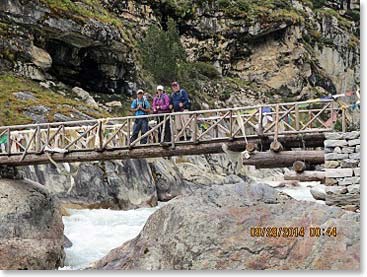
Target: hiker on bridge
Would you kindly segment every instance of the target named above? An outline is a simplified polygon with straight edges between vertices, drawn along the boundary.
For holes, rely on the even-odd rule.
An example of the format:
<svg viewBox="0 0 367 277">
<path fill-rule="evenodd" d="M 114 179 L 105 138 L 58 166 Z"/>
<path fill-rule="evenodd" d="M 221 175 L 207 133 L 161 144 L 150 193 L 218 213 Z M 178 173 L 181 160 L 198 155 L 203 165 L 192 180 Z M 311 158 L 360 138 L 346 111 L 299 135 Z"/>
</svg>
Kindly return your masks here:
<svg viewBox="0 0 367 277">
<path fill-rule="evenodd" d="M 153 100 L 153 113 L 158 114 L 170 113 L 170 100 L 169 96 L 165 93 L 164 88 L 162 85 L 157 85 L 156 95 Z M 158 130 L 158 140 L 160 141 L 161 145 L 166 145 L 166 143 L 171 141 L 171 137 L 170 122 L 169 117 L 167 117 L 165 122 Z M 157 123 L 159 124 L 164 120 L 164 116 L 161 116 L 157 117 Z M 164 135 L 163 133 L 164 138 L 162 140 L 162 133 L 164 129 Z"/>
<path fill-rule="evenodd" d="M 135 116 L 139 116 L 146 115 L 150 112 L 150 106 L 149 101 L 148 101 L 143 97 L 144 93 L 144 91 L 140 89 L 137 92 L 137 98 L 133 100 L 132 104 L 131 105 L 131 109 L 134 113 Z M 135 141 L 138 137 L 140 131 L 142 137 L 148 130 L 148 118 L 145 117 L 141 118 L 137 117 L 135 120 L 133 128 L 133 133 L 130 139 L 130 143 Z M 147 142 L 147 137 L 143 138 L 140 142 L 142 144 L 146 144 Z"/>
<path fill-rule="evenodd" d="M 181 88 L 178 82 L 174 81 L 171 85 L 172 91 L 173 91 L 171 97 L 171 108 L 175 112 L 187 112 L 191 107 L 191 103 L 187 92 L 185 89 Z M 190 119 L 189 115 L 185 114 L 186 115 L 177 115 L 175 118 L 175 123 L 176 133 L 179 133 L 184 127 L 186 122 Z M 189 130 L 191 126 L 190 125 L 186 127 L 185 133 L 181 138 L 180 136 L 180 141 L 185 140 L 185 134 L 187 139 L 188 140 L 192 139 L 191 138 L 190 133 L 191 135 L 191 130 Z"/>
</svg>

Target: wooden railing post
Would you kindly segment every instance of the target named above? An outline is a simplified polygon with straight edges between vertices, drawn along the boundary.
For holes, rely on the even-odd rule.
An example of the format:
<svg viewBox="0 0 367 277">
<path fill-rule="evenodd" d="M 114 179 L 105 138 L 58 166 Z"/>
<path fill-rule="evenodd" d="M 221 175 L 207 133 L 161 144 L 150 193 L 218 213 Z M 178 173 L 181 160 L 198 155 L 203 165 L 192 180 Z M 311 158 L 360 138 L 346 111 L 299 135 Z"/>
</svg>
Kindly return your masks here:
<svg viewBox="0 0 367 277">
<path fill-rule="evenodd" d="M 342 132 L 346 132 L 346 115 L 345 110 L 346 109 L 342 108 Z"/>
<path fill-rule="evenodd" d="M 131 140 L 130 142 L 131 136 L 131 120 L 132 119 L 128 118 L 127 123 L 127 145 L 130 146 Z"/>
<path fill-rule="evenodd" d="M 262 107 L 260 107 L 259 110 L 258 128 L 258 132 L 257 130 L 259 136 L 263 136 L 263 118 Z"/>
<path fill-rule="evenodd" d="M 299 105 L 297 104 L 295 104 L 295 127 L 298 132 L 300 129 L 300 125 L 299 110 Z"/>
<path fill-rule="evenodd" d="M 197 119 L 198 115 L 197 112 L 194 116 L 194 124 L 193 137 L 193 141 L 195 144 L 198 143 L 198 139 L 197 141 L 198 135 L 198 123 Z"/>
<path fill-rule="evenodd" d="M 35 143 L 36 145 L 36 149 L 35 149 L 37 153 L 40 153 L 42 148 L 41 143 L 41 131 L 40 126 L 37 126 L 36 133 L 36 139 Z"/>
<path fill-rule="evenodd" d="M 171 113 L 170 115 L 170 120 L 171 136 L 171 148 L 174 149 L 175 147 L 175 126 L 174 121 Z"/>
<path fill-rule="evenodd" d="M 276 107 L 276 112 L 275 123 L 276 121 L 275 130 L 274 141 L 278 141 L 278 137 L 279 125 L 279 104 L 277 104 Z"/>
<path fill-rule="evenodd" d="M 102 151 L 103 149 L 103 124 L 102 120 L 99 120 L 98 125 L 98 130 L 97 128 L 98 132 L 97 133 L 99 141 L 98 147 L 98 151 Z"/>
<path fill-rule="evenodd" d="M 160 142 L 164 142 L 166 129 L 166 125 L 167 121 L 166 123 L 167 118 L 165 114 L 163 118 L 164 123 L 163 126 L 161 126 L 160 130 L 162 130 L 161 133 L 161 135 L 159 139 L 160 139 Z M 158 130 L 159 132 L 159 129 Z"/>
<path fill-rule="evenodd" d="M 279 122 L 279 104 L 276 105 L 276 111 L 275 126 L 274 139 L 273 141 L 270 145 L 270 149 L 274 152 L 280 152 L 283 148 L 281 144 L 278 140 Z"/>
<path fill-rule="evenodd" d="M 11 154 L 11 141 L 12 143 L 11 138 L 11 132 L 9 127 L 7 130 L 7 153 L 9 157 Z"/>
<path fill-rule="evenodd" d="M 61 140 L 61 148 L 64 148 L 65 146 L 65 135 L 66 137 L 65 129 L 65 125 L 62 125 Z"/>
<path fill-rule="evenodd" d="M 234 137 L 233 126 L 233 110 L 230 110 L 229 117 L 230 115 L 230 124 L 229 133 L 229 137 L 232 141 Z"/>
</svg>

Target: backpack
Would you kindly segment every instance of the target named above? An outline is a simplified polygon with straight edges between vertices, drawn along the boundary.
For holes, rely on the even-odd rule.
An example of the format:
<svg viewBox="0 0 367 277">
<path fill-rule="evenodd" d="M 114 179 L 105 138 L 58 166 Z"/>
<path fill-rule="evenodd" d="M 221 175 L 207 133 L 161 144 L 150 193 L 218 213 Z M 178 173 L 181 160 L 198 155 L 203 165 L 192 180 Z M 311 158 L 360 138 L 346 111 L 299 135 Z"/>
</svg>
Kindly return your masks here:
<svg viewBox="0 0 367 277">
<path fill-rule="evenodd" d="M 144 98 L 142 98 L 142 108 L 145 109 L 146 109 L 146 99 Z M 136 103 L 135 101 L 136 104 L 136 107 L 138 107 L 138 98 L 135 99 Z"/>
<path fill-rule="evenodd" d="M 188 110 L 192 109 L 191 108 L 191 101 L 187 92 L 187 98 L 188 100 L 186 106 L 184 108 Z M 181 88 L 179 92 L 180 94 L 181 99 L 183 97 L 183 93 Z"/>
</svg>

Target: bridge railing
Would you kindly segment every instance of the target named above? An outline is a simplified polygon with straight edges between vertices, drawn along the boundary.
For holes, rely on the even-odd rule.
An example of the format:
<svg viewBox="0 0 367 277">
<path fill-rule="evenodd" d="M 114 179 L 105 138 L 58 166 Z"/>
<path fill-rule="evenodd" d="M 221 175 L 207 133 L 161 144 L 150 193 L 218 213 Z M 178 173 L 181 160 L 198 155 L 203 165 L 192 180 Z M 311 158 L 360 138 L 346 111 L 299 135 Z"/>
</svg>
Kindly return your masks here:
<svg viewBox="0 0 367 277">
<path fill-rule="evenodd" d="M 292 134 L 323 132 L 331 131 L 337 119 L 341 117 L 340 109 L 333 100 L 324 99 L 310 101 L 287 103 L 209 110 L 162 114 L 151 114 L 137 117 L 133 116 L 79 121 L 35 124 L 0 127 L 0 155 L 20 155 L 20 162 L 28 154 L 41 154 L 46 152 L 51 153 L 55 152 L 62 153 L 84 151 L 107 151 L 117 149 L 128 149 L 168 144 L 172 147 L 182 144 L 194 144 L 237 139 L 260 136 L 272 136 L 276 138 L 283 135 Z M 149 123 L 148 131 L 144 134 L 139 133 L 137 137 L 132 137 L 135 120 L 146 118 Z"/>
</svg>

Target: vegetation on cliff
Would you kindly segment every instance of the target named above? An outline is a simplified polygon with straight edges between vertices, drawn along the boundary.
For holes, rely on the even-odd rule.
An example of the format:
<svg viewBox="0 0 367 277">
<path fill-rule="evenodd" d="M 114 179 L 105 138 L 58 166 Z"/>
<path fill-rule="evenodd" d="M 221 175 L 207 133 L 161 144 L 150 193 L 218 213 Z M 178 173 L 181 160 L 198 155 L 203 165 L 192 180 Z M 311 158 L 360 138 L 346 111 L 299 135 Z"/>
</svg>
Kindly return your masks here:
<svg viewBox="0 0 367 277">
<path fill-rule="evenodd" d="M 98 118 L 101 117 L 107 117 L 109 114 L 101 110 L 97 110 L 87 106 L 82 102 L 68 98 L 52 91 L 52 90 L 42 87 L 36 82 L 21 77 L 8 74 L 2 74 L 0 77 L 0 125 L 11 125 L 32 123 L 32 119 L 24 113 L 29 107 L 41 105 L 48 109 L 47 118 L 49 121 L 53 121 L 55 113 L 59 113 L 67 116 L 75 109 L 76 109 L 90 116 Z M 31 93 L 32 97 L 28 99 L 18 99 L 14 93 L 23 92 Z"/>
</svg>

